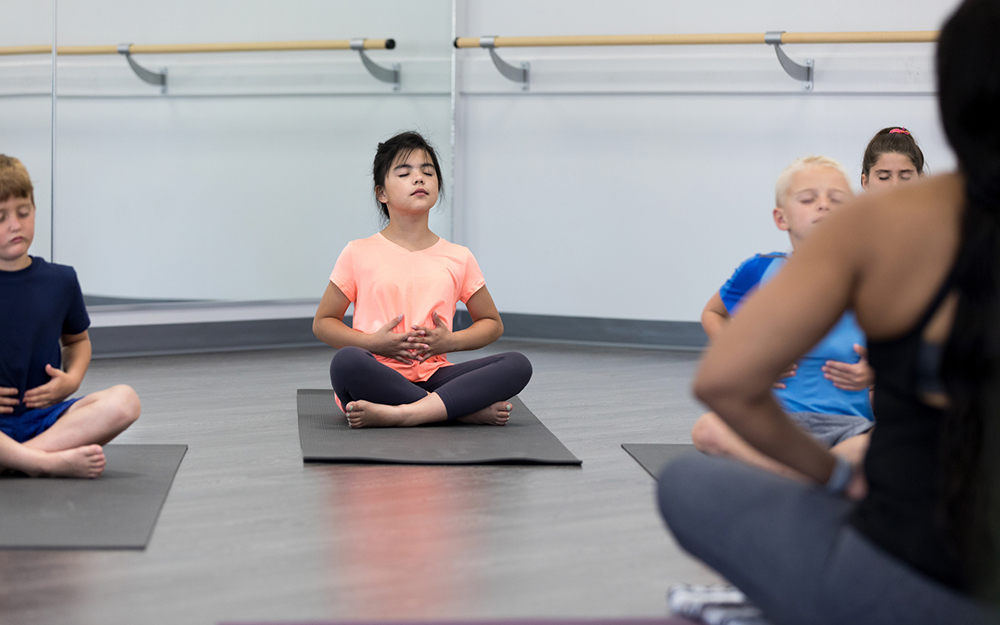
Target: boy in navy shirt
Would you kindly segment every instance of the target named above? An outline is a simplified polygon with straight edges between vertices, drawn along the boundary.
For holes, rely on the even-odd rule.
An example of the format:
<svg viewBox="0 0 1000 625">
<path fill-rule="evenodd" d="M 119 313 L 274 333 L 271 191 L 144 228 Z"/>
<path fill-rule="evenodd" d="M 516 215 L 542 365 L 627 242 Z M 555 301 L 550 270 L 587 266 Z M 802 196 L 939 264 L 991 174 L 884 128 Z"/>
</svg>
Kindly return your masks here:
<svg viewBox="0 0 1000 625">
<path fill-rule="evenodd" d="M 30 176 L 19 160 L 0 154 L 0 470 L 17 470 L 33 476 L 97 477 L 104 469 L 105 458 L 101 447 L 131 425 L 140 415 L 140 402 L 132 387 L 120 385 L 76 399 L 67 400 L 80 386 L 91 360 L 91 346 L 87 330 L 90 323 L 75 272 L 71 267 L 53 264 L 27 254 L 34 235 L 35 207 Z"/>
<path fill-rule="evenodd" d="M 792 419 L 831 449 L 855 462 L 860 462 L 867 448 L 869 430 L 874 426 L 869 393 L 875 375 L 866 360 L 866 339 L 851 313 L 847 312 L 809 354 L 789 368 L 784 378 L 775 384 L 775 395 Z M 789 233 L 793 250 L 829 212 L 854 197 L 846 174 L 837 162 L 825 157 L 814 156 L 795 160 L 779 177 L 776 187 L 776 207 L 772 214 L 778 228 Z M 710 340 L 717 335 L 746 298 L 777 273 L 787 260 L 787 254 L 774 253 L 755 256 L 741 264 L 727 283 L 709 301 L 702 313 L 702 324 Z M 740 437 L 713 413 L 707 413 L 700 418 L 691 432 L 696 448 L 705 453 L 732 457 L 779 473 L 790 474 L 791 470 L 759 452 Z"/>
</svg>

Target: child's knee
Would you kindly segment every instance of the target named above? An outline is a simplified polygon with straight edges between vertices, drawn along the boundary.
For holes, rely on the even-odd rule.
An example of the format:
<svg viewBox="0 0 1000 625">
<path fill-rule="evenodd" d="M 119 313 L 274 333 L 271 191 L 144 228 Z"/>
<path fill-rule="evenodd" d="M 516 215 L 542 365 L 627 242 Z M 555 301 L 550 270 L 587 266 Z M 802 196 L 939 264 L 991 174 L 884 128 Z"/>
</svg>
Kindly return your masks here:
<svg viewBox="0 0 1000 625">
<path fill-rule="evenodd" d="M 331 379 L 342 379 L 363 366 L 363 359 L 371 357 L 368 351 L 357 347 L 350 346 L 339 349 L 332 359 L 330 369 Z"/>
<path fill-rule="evenodd" d="M 696 449 L 703 453 L 714 455 L 721 454 L 724 450 L 724 444 L 722 432 L 717 417 L 712 413 L 708 413 L 701 416 L 696 422 L 692 429 L 691 433 L 692 441 Z"/>
<path fill-rule="evenodd" d="M 127 385 L 118 385 L 109 389 L 109 411 L 113 417 L 123 429 L 128 427 L 138 419 L 141 413 L 141 403 L 137 394 L 133 388 Z"/>
<path fill-rule="evenodd" d="M 532 375 L 533 371 L 532 365 L 526 356 L 518 352 L 508 352 L 503 355 L 505 359 L 510 363 L 510 367 L 513 374 L 518 380 L 522 388 L 528 384 Z"/>
</svg>

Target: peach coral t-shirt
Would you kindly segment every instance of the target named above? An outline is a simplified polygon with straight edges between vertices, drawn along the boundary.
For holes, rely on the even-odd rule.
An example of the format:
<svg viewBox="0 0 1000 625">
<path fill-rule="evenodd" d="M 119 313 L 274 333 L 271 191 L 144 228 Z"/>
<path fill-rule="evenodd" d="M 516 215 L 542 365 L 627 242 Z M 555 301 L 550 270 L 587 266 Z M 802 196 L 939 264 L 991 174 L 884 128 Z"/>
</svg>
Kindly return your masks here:
<svg viewBox="0 0 1000 625">
<path fill-rule="evenodd" d="M 433 245 L 423 250 L 412 252 L 388 240 L 380 232 L 368 238 L 351 241 L 339 256 L 330 279 L 354 305 L 352 329 L 372 334 L 402 313 L 404 318 L 394 329 L 394 333 L 405 333 L 414 325 L 434 328 L 432 312 L 436 312 L 450 330 L 458 301 L 467 302 L 470 297 L 486 284 L 477 262 L 469 249 L 441 238 Z M 436 355 L 421 363 L 414 360 L 407 364 L 376 354 L 380 362 L 398 371 L 410 381 L 426 381 L 440 367 L 450 364 L 444 355 Z"/>
</svg>

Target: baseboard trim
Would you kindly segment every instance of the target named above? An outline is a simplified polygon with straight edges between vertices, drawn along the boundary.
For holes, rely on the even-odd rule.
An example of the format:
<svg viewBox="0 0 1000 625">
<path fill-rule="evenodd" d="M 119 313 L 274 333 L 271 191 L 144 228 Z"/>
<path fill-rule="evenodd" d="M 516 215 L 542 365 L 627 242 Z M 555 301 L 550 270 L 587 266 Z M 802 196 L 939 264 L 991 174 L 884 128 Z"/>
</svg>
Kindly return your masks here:
<svg viewBox="0 0 1000 625">
<path fill-rule="evenodd" d="M 607 318 L 576 317 L 514 313 L 502 313 L 505 338 L 547 341 L 611 344 L 689 350 L 702 350 L 708 342 L 700 323 L 695 322 L 621 319 Z M 472 320 L 466 311 L 457 311 L 456 316 L 456 327 L 468 327 Z"/>
<path fill-rule="evenodd" d="M 276 319 L 167 324 L 91 327 L 90 332 L 94 358 L 104 358 L 235 351 L 324 345 L 312 334 L 312 318 Z"/>
<path fill-rule="evenodd" d="M 312 334 L 312 318 L 288 318 L 190 323 L 91 327 L 90 332 L 95 358 L 105 358 L 270 349 L 297 347 L 323 346 Z M 703 349 L 708 340 L 698 322 L 639 320 L 502 313 L 505 329 L 504 338 L 538 341 L 581 343 L 695 351 Z M 457 311 L 454 326 L 459 329 L 468 327 L 472 322 L 466 311 Z M 350 325 L 351 317 L 344 319 Z"/>
</svg>

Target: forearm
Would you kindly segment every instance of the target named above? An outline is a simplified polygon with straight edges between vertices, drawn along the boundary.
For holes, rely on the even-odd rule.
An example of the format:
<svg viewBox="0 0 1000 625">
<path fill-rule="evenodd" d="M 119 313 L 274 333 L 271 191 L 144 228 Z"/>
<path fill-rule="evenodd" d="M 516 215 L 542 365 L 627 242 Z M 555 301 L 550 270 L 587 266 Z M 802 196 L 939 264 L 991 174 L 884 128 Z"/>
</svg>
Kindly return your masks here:
<svg viewBox="0 0 1000 625">
<path fill-rule="evenodd" d="M 482 318 L 477 320 L 468 328 L 452 333 L 453 346 L 448 351 L 467 351 L 479 349 L 495 342 L 503 333 L 503 326 L 501 321 L 491 318 Z"/>
<path fill-rule="evenodd" d="M 329 345 L 338 349 L 351 346 L 373 351 L 372 340 L 372 335 L 352 329 L 341 320 L 333 317 L 314 318 L 313 329 L 314 335 L 320 340 Z"/>
<path fill-rule="evenodd" d="M 69 395 L 78 390 L 89 367 L 92 355 L 92 347 L 89 338 L 72 343 L 66 344 L 62 347 L 62 368 L 69 379 L 76 386 L 70 391 Z"/>
</svg>

